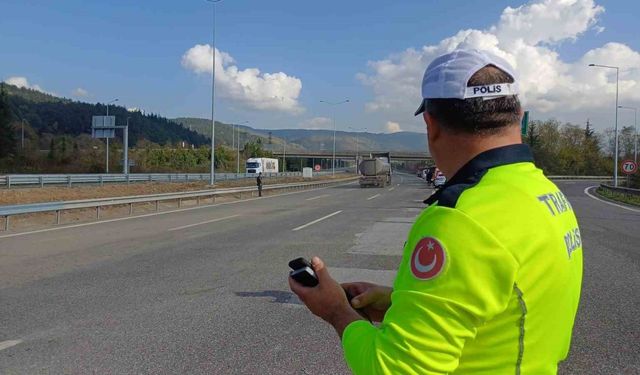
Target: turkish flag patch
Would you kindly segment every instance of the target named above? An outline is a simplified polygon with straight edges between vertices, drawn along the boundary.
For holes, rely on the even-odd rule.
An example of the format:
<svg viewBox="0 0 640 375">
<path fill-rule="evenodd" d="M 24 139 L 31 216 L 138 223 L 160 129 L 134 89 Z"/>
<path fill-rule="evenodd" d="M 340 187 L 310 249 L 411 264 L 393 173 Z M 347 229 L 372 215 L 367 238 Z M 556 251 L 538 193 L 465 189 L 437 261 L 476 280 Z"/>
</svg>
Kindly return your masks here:
<svg viewBox="0 0 640 375">
<path fill-rule="evenodd" d="M 443 246 L 436 238 L 430 237 L 425 237 L 418 242 L 411 256 L 411 271 L 416 278 L 422 280 L 429 280 L 435 278 L 440 274 L 444 267 L 446 259 L 446 254 Z"/>
</svg>

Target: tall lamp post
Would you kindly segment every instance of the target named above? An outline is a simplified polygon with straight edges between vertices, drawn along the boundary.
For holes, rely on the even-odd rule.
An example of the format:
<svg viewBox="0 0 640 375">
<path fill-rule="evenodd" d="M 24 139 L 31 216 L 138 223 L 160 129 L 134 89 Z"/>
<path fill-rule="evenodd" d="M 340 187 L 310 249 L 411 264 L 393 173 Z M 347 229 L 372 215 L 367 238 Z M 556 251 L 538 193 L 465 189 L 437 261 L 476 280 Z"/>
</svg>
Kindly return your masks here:
<svg viewBox="0 0 640 375">
<path fill-rule="evenodd" d="M 616 69 L 616 91 L 615 124 L 615 143 L 614 166 L 614 186 L 617 187 L 618 185 L 618 110 L 619 106 L 618 104 L 619 82 L 619 67 L 615 66 L 602 65 L 598 64 L 589 64 L 590 67 L 598 67 L 612 69 Z"/>
<path fill-rule="evenodd" d="M 24 128 L 25 120 L 23 117 L 21 120 L 21 149 L 24 150 Z"/>
<path fill-rule="evenodd" d="M 238 175 L 239 174 L 239 170 L 240 150 L 240 128 L 239 128 L 241 124 L 244 125 L 249 123 L 249 121 L 245 121 L 240 124 L 235 124 L 234 126 L 234 130 L 237 126 L 238 131 L 237 140 L 237 170 L 236 174 Z"/>
<path fill-rule="evenodd" d="M 130 117 L 126 117 L 126 125 L 124 131 L 123 137 L 124 149 L 124 162 L 123 173 L 126 175 L 130 174 L 129 173 L 129 169 L 128 148 L 128 130 Z"/>
<path fill-rule="evenodd" d="M 223 0 L 206 0 L 207 2 L 212 3 L 212 18 L 213 22 L 212 27 L 212 77 L 211 114 L 211 155 L 210 178 L 210 185 L 214 186 L 215 182 L 215 63 L 216 59 L 215 52 L 215 45 L 216 9 L 216 3 L 217 3 Z"/>
<path fill-rule="evenodd" d="M 109 139 L 107 136 L 106 141 L 106 172 L 108 175 L 109 171 Z M 106 115 L 108 118 L 109 114 L 109 105 L 118 101 L 120 100 L 117 98 L 116 98 L 106 104 Z"/>
<path fill-rule="evenodd" d="M 333 130 L 333 146 L 332 167 L 332 175 L 335 175 L 335 165 L 336 143 L 336 128 L 335 113 L 336 112 L 332 111 Z M 334 106 L 350 102 L 349 98 L 344 100 L 339 102 L 333 102 L 322 100 L 319 102 Z"/>
<path fill-rule="evenodd" d="M 284 140 L 283 147 L 283 166 L 282 171 L 283 173 L 286 172 L 286 144 L 287 140 L 284 136 L 283 138 L 283 142 Z"/>
<path fill-rule="evenodd" d="M 634 162 L 637 163 L 637 143 L 638 139 L 637 126 L 637 108 L 635 107 L 621 106 L 621 105 L 617 107 L 621 109 L 626 109 L 633 110 L 634 112 Z"/>
<path fill-rule="evenodd" d="M 358 135 L 357 131 L 358 129 L 351 127 L 347 127 L 355 132 L 356 132 L 356 173 L 359 173 L 359 165 L 358 163 L 359 159 L 359 142 Z M 360 130 L 368 130 L 367 128 L 363 128 Z"/>
</svg>

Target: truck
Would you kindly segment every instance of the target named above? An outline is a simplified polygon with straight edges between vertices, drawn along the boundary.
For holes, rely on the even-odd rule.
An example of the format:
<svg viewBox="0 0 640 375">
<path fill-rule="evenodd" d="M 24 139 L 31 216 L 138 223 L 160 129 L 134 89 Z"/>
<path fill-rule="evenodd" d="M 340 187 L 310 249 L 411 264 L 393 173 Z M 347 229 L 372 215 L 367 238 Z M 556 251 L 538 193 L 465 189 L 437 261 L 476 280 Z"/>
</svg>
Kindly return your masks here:
<svg viewBox="0 0 640 375">
<path fill-rule="evenodd" d="M 391 183 L 391 174 L 390 153 L 372 153 L 369 158 L 364 158 L 360 163 L 358 169 L 360 173 L 359 183 L 361 188 L 370 186 L 383 187 Z"/>
<path fill-rule="evenodd" d="M 246 162 L 246 173 L 250 174 L 265 173 L 278 173 L 279 169 L 278 159 L 266 158 L 249 158 Z"/>
</svg>

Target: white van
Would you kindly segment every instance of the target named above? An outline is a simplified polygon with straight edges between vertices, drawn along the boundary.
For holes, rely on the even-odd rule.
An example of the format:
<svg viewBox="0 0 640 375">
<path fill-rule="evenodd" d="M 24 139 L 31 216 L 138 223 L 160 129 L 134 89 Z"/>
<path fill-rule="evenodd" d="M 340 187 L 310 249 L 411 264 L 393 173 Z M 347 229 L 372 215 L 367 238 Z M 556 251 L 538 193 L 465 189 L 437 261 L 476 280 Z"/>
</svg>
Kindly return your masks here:
<svg viewBox="0 0 640 375">
<path fill-rule="evenodd" d="M 246 173 L 254 174 L 261 173 L 277 173 L 279 170 L 278 159 L 264 158 L 249 158 L 246 162 Z"/>
</svg>

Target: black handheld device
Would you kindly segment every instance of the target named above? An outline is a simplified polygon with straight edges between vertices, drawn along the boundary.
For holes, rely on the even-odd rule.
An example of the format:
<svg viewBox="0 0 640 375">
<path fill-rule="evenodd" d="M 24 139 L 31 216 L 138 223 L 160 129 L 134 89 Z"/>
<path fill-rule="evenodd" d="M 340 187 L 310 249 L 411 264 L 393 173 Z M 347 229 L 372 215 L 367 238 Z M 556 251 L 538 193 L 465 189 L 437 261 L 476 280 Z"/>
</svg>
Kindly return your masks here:
<svg viewBox="0 0 640 375">
<path fill-rule="evenodd" d="M 319 282 L 316 275 L 314 271 L 311 263 L 303 257 L 299 257 L 290 261 L 288 264 L 293 271 L 290 272 L 290 276 L 295 280 L 303 285 L 307 287 L 313 287 L 318 286 Z M 344 290 L 345 294 L 348 301 L 351 301 L 354 297 L 345 288 Z M 361 309 L 357 309 L 357 311 L 364 317 L 371 322 L 370 317 Z"/>
<path fill-rule="evenodd" d="M 310 262 L 304 258 L 300 257 L 292 260 L 289 263 L 289 267 L 292 268 L 290 275 L 294 280 L 307 287 L 314 287 L 318 285 L 318 280 L 316 275 Z"/>
</svg>

